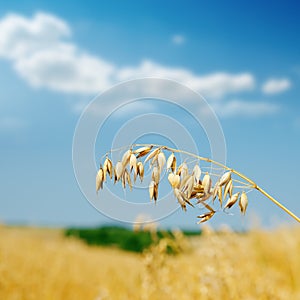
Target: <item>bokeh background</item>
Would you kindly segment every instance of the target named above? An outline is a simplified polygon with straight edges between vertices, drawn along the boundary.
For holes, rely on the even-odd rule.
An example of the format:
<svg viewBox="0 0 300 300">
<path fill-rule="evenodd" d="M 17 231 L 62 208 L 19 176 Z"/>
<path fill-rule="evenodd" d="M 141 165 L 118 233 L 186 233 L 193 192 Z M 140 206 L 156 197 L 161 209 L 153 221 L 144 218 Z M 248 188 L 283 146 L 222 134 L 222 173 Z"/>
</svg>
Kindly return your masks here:
<svg viewBox="0 0 300 300">
<path fill-rule="evenodd" d="M 72 159 L 72 140 L 76 124 L 85 106 L 99 93 L 122 81 L 140 77 L 151 76 L 174 79 L 202 94 L 215 111 L 222 125 L 227 145 L 227 163 L 255 180 L 275 197 L 297 214 L 300 210 L 298 181 L 300 142 L 300 29 L 299 4 L 294 1 L 263 2 L 259 1 L 104 1 L 69 1 L 25 1 L 2 1 L 0 8 L 0 178 L 1 186 L 0 219 L 3 223 L 48 226 L 91 226 L 115 222 L 99 213 L 92 207 L 80 192 L 73 172 Z M 244 229 L 259 221 L 265 228 L 273 227 L 283 223 L 294 224 L 293 220 L 270 202 L 256 194 L 251 195 L 248 213 L 245 217 L 218 214 L 209 224 L 216 227 L 226 223 L 236 229 Z M 164 227 L 197 228 L 195 217 L 198 213 L 191 210 L 186 215 L 179 211 L 159 222 Z M 108 149 L 99 149 L 100 156 Z"/>
</svg>

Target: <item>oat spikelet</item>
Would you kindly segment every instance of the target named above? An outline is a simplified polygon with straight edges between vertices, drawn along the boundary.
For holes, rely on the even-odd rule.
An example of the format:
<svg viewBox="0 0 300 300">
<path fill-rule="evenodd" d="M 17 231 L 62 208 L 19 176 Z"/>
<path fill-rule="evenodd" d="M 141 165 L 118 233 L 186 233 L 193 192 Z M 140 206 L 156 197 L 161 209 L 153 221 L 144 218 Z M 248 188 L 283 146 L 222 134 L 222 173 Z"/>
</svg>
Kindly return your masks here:
<svg viewBox="0 0 300 300">
<path fill-rule="evenodd" d="M 157 157 L 158 166 L 160 171 L 161 172 L 164 165 L 165 165 L 166 161 L 166 159 L 164 153 L 161 151 L 160 151 Z"/>
<path fill-rule="evenodd" d="M 137 165 L 137 176 L 138 174 L 142 183 L 144 176 L 144 167 L 142 163 L 143 162 L 138 162 Z"/>
<path fill-rule="evenodd" d="M 185 185 L 182 190 L 186 194 L 188 199 L 191 197 L 194 186 L 194 178 L 193 176 L 189 176 L 189 179 L 187 180 Z"/>
<path fill-rule="evenodd" d="M 101 166 L 97 173 L 96 178 L 96 192 L 98 192 L 101 187 L 101 189 L 103 188 L 104 174 L 102 167 Z"/>
<path fill-rule="evenodd" d="M 204 190 L 205 194 L 209 194 L 211 189 L 212 183 L 211 179 L 208 173 L 207 172 L 203 179 L 202 184 L 204 186 Z"/>
<path fill-rule="evenodd" d="M 131 180 L 130 175 L 127 169 L 126 168 L 123 176 L 125 177 L 125 181 L 126 181 L 130 188 L 130 191 L 132 191 L 132 184 Z"/>
<path fill-rule="evenodd" d="M 132 151 L 131 150 L 127 150 L 123 155 L 122 160 L 122 164 L 123 168 L 125 168 L 129 162 Z"/>
<path fill-rule="evenodd" d="M 154 199 L 156 201 L 158 197 L 158 184 L 157 184 L 153 181 L 151 181 L 149 185 L 149 192 L 150 200 Z"/>
<path fill-rule="evenodd" d="M 221 186 L 225 185 L 231 178 L 231 173 L 230 171 L 225 173 L 224 173 L 221 178 L 219 184 Z"/>
<path fill-rule="evenodd" d="M 180 189 L 184 190 L 184 187 L 189 179 L 190 179 L 191 175 L 187 174 L 187 175 L 183 177 L 183 175 L 181 178 Z M 177 175 L 179 176 L 178 173 Z"/>
<path fill-rule="evenodd" d="M 155 182 L 153 181 L 151 181 L 149 185 L 149 192 L 150 200 L 152 200 L 154 196 L 154 190 Z"/>
<path fill-rule="evenodd" d="M 188 174 L 188 168 L 186 163 L 185 162 L 183 163 L 178 167 L 177 174 L 181 176 L 181 178 L 183 178 L 187 176 Z"/>
<path fill-rule="evenodd" d="M 136 178 L 137 172 L 137 161 L 136 156 L 132 153 L 130 156 L 129 164 L 130 168 L 130 171 L 134 170 L 132 171 L 134 171 L 134 175 Z"/>
<path fill-rule="evenodd" d="M 115 183 L 120 180 L 121 177 L 123 173 L 123 166 L 121 162 L 119 161 L 118 161 L 114 169 L 115 181 Z"/>
<path fill-rule="evenodd" d="M 209 212 L 198 216 L 196 217 L 202 219 L 196 223 L 199 224 L 207 221 L 212 218 L 215 213 L 215 211 L 211 211 Z"/>
<path fill-rule="evenodd" d="M 232 194 L 232 189 L 233 185 L 232 183 L 232 179 L 230 179 L 226 184 L 224 190 L 224 200 L 226 197 L 228 193 L 231 198 Z"/>
<path fill-rule="evenodd" d="M 213 202 L 214 202 L 218 194 L 218 191 L 219 183 L 217 182 L 214 187 L 213 190 L 212 194 L 212 198 Z"/>
<path fill-rule="evenodd" d="M 180 193 L 184 201 L 191 206 L 194 207 L 194 206 L 190 201 L 190 199 L 185 193 L 181 192 Z"/>
<path fill-rule="evenodd" d="M 222 187 L 222 185 L 221 187 L 219 184 L 217 193 L 220 204 L 221 208 L 223 204 Z"/>
<path fill-rule="evenodd" d="M 150 152 L 153 147 L 154 146 L 149 146 L 151 147 L 142 147 L 137 149 L 132 152 L 137 155 L 137 159 L 138 158 L 142 157 L 146 155 Z"/>
<path fill-rule="evenodd" d="M 151 159 L 156 157 L 155 156 L 159 153 L 160 149 L 161 148 L 157 148 L 151 152 L 146 158 L 144 162 L 145 163 Z"/>
<path fill-rule="evenodd" d="M 201 170 L 198 164 L 196 164 L 193 169 L 192 176 L 193 174 L 196 183 L 199 183 L 201 175 Z"/>
<path fill-rule="evenodd" d="M 113 167 L 112 162 L 107 156 L 106 158 L 103 165 L 103 170 L 105 170 L 105 174 L 107 171 L 108 175 L 109 173 L 110 179 L 112 179 L 113 173 Z"/>
<path fill-rule="evenodd" d="M 237 201 L 239 197 L 240 193 L 238 193 L 240 192 L 236 193 L 230 197 L 230 198 L 227 202 L 224 208 L 224 209 L 228 208 L 228 209 L 232 207 Z"/>
<path fill-rule="evenodd" d="M 167 163 L 167 170 L 171 169 L 174 174 L 176 171 L 176 158 L 173 152 L 168 158 Z"/>
<path fill-rule="evenodd" d="M 245 215 L 248 204 L 248 199 L 247 194 L 243 191 L 240 198 L 239 203 L 239 205 L 241 213 Z"/>
<path fill-rule="evenodd" d="M 180 183 L 180 176 L 176 174 L 172 173 L 171 172 L 168 176 L 168 180 L 172 187 L 173 188 L 178 188 L 178 187 Z"/>
<path fill-rule="evenodd" d="M 153 169 L 152 174 L 152 180 L 157 184 L 159 183 L 160 177 L 160 172 L 158 168 L 158 167 L 155 166 Z"/>
</svg>

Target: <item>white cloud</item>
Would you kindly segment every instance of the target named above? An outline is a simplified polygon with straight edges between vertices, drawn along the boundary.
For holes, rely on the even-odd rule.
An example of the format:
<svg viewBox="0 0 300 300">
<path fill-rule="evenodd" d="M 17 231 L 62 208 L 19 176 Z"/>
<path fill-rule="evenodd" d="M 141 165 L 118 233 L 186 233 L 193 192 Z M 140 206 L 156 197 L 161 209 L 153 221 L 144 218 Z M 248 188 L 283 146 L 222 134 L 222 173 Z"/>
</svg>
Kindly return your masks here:
<svg viewBox="0 0 300 300">
<path fill-rule="evenodd" d="M 259 117 L 267 115 L 271 115 L 277 113 L 281 108 L 277 105 L 272 103 L 259 101 L 253 101 L 235 100 L 231 100 L 222 104 L 216 103 L 212 105 L 215 110 L 220 117 L 231 117 L 235 116 L 242 117 Z"/>
<path fill-rule="evenodd" d="M 193 73 L 187 69 L 164 66 L 148 60 L 143 61 L 139 66 L 120 68 L 98 56 L 93 56 L 84 51 L 71 42 L 65 40 L 71 36 L 71 29 L 67 23 L 55 16 L 44 13 L 37 13 L 31 19 L 15 14 L 9 14 L 0 21 L 0 56 L 12 60 L 15 69 L 32 87 L 45 87 L 52 90 L 73 93 L 94 94 L 112 85 L 121 80 L 126 80 L 139 77 L 162 77 L 176 80 L 190 87 L 205 96 L 213 98 L 219 98 L 232 93 L 248 91 L 254 88 L 254 78 L 250 73 L 233 74 L 222 72 L 218 72 L 202 76 Z"/>
<path fill-rule="evenodd" d="M 2 56 L 11 59 L 19 59 L 33 52 L 49 48 L 49 47 L 54 48 L 58 47 L 62 42 L 62 38 L 70 37 L 71 33 L 71 30 L 67 23 L 60 19 L 52 15 L 43 13 L 36 13 L 32 19 L 28 19 L 16 14 L 9 14 L 0 21 L 0 56 Z"/>
<path fill-rule="evenodd" d="M 255 88 L 255 77 L 249 72 L 233 74 L 226 72 L 218 72 L 202 75 L 196 74 L 187 69 L 165 66 L 146 59 L 136 66 L 118 67 L 99 56 L 95 56 L 88 53 L 69 40 L 72 34 L 71 29 L 65 21 L 55 16 L 45 13 L 37 13 L 31 19 L 15 14 L 9 14 L 0 21 L 0 57 L 11 60 L 14 68 L 19 75 L 32 86 L 36 88 L 47 88 L 51 90 L 69 93 L 91 95 L 108 88 L 119 81 L 142 77 L 158 77 L 172 79 L 189 87 L 211 100 L 218 99 L 223 100 L 211 102 L 222 116 L 244 115 L 249 116 L 256 116 L 275 113 L 279 109 L 276 105 L 265 102 L 247 102 L 238 100 L 223 102 L 228 95 L 250 91 Z M 266 85 L 265 90 L 274 92 L 274 84 L 277 88 L 276 92 L 289 88 L 290 83 L 284 80 L 271 80 Z M 174 43 L 184 43 L 184 36 L 173 36 Z M 7 120 L 0 123 L 3 128 L 9 124 L 13 127 L 14 122 Z M 150 90 L 157 87 L 150 86 Z M 173 90 L 176 95 L 177 91 Z"/>
<path fill-rule="evenodd" d="M 148 60 L 142 62 L 139 66 L 135 67 L 121 68 L 116 74 L 117 80 L 126 80 L 138 77 L 161 77 L 175 80 L 193 89 L 206 97 L 220 98 L 228 94 L 252 90 L 256 84 L 254 78 L 250 73 L 231 74 L 223 72 L 218 72 L 203 76 L 196 75 L 188 70 L 181 68 L 176 68 L 166 67 Z"/>
<path fill-rule="evenodd" d="M 185 43 L 185 37 L 183 35 L 179 34 L 175 34 L 174 36 L 173 34 L 171 41 L 172 39 L 172 42 L 176 45 L 181 45 Z"/>
<path fill-rule="evenodd" d="M 268 94 L 277 94 L 285 91 L 291 88 L 291 83 L 289 79 L 283 78 L 279 78 L 281 79 L 270 79 L 263 84 L 262 89 L 263 93 Z"/>
<path fill-rule="evenodd" d="M 79 51 L 73 47 L 58 47 L 60 48 L 47 50 L 39 51 L 24 59 L 18 60 L 16 61 L 15 66 L 16 71 L 31 85 L 35 87 L 46 87 L 53 90 L 71 93 L 78 93 L 89 94 L 98 92 L 106 88 L 111 85 L 114 68 L 112 65 L 101 59 Z"/>
</svg>

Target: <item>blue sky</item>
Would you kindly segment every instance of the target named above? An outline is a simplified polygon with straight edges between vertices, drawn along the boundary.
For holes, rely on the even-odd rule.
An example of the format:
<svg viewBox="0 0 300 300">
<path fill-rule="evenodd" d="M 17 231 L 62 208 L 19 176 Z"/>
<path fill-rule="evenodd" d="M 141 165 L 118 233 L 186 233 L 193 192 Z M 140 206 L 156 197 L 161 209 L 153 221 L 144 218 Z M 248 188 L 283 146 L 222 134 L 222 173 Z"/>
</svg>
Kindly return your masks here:
<svg viewBox="0 0 300 300">
<path fill-rule="evenodd" d="M 75 127 L 84 106 L 100 92 L 121 81 L 146 76 L 155 76 L 173 79 L 192 88 L 203 95 L 219 117 L 225 136 L 227 148 L 227 163 L 254 179 L 299 216 L 300 208 L 298 192 L 300 136 L 300 29 L 299 6 L 295 1 L 279 1 L 275 3 L 219 1 L 166 1 L 162 2 L 154 1 L 107 2 L 89 1 L 63 4 L 59 1 L 28 1 L 23 3 L 12 1 L 0 5 L 0 139 L 1 163 L 0 175 L 2 195 L 0 205 L 0 220 L 11 223 L 20 222 L 44 225 L 94 225 L 113 221 L 95 211 L 81 193 L 73 173 L 72 160 L 72 141 Z M 225 222 L 237 228 L 250 224 L 253 215 L 257 215 L 265 226 L 293 221 L 272 204 L 258 195 L 251 194 L 248 217 L 241 218 L 237 213 L 233 216 L 219 214 L 210 223 L 216 227 Z M 184 214 L 179 211 L 160 222 L 166 226 L 195 227 L 195 211 Z M 178 119 L 181 114 L 173 112 Z M 106 150 L 100 148 L 99 155 Z"/>
</svg>

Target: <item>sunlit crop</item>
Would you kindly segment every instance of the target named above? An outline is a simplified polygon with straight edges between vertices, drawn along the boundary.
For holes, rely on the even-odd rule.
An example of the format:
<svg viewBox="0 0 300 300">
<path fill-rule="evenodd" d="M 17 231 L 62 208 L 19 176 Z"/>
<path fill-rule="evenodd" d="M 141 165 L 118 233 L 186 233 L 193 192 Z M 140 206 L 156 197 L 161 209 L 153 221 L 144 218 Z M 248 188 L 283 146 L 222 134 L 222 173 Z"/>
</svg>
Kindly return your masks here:
<svg viewBox="0 0 300 300">
<path fill-rule="evenodd" d="M 58 230 L 1 227 L 0 232 L 0 299 L 88 299 L 282 299 L 300 299 L 300 228 L 279 229 L 271 232 L 257 230 L 244 234 L 238 234 L 226 229 L 218 233 L 208 229 L 199 237 L 186 238 L 179 232 L 175 232 L 176 240 L 163 239 L 141 254 L 131 253 L 111 248 L 91 247 L 75 239 L 63 237 L 62 232 Z M 175 249 L 170 255 L 169 248 Z"/>
<path fill-rule="evenodd" d="M 149 192 L 150 200 L 158 201 L 159 188 L 163 171 L 168 172 L 168 180 L 174 195 L 183 210 L 186 211 L 187 207 L 197 205 L 202 206 L 207 210 L 203 214 L 199 215 L 199 223 L 205 222 L 212 218 L 220 210 L 227 211 L 238 202 L 242 214 L 245 214 L 248 204 L 248 198 L 247 193 L 254 190 L 258 191 L 300 223 L 300 218 L 275 199 L 251 179 L 236 170 L 214 160 L 181 150 L 162 145 L 144 144 L 135 144 L 118 149 L 111 149 L 105 156 L 103 164 L 101 164 L 96 176 L 96 191 L 103 189 L 103 185 L 106 181 L 108 175 L 111 180 L 114 176 L 114 182 L 121 182 L 124 189 L 128 186 L 131 190 L 138 177 L 143 181 L 144 177 L 144 172 L 147 163 L 151 171 L 151 180 L 149 183 Z M 114 164 L 108 156 L 113 152 L 123 150 L 128 149 L 122 154 L 122 158 Z M 176 158 L 175 153 L 187 156 L 178 166 L 178 158 Z M 202 162 L 211 164 L 205 167 L 206 172 L 203 172 Z M 214 208 L 216 198 L 220 207 Z"/>
</svg>

